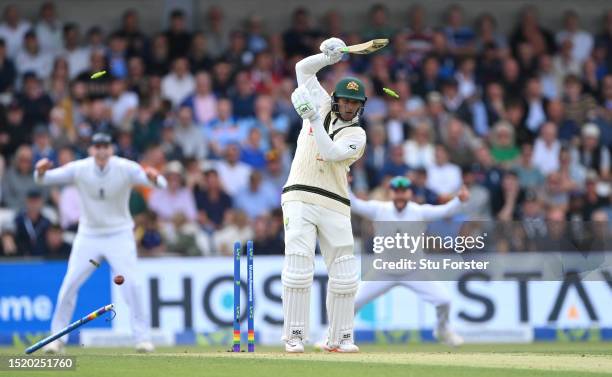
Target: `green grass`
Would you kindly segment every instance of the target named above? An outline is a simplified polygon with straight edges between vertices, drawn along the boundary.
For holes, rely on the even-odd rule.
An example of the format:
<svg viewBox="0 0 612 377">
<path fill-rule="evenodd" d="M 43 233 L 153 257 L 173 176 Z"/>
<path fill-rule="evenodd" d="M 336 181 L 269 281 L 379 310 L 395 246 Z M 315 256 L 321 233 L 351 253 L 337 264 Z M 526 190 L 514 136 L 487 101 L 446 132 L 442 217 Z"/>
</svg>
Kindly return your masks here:
<svg viewBox="0 0 612 377">
<path fill-rule="evenodd" d="M 28 376 L 141 377 L 175 376 L 179 377 L 204 376 L 243 377 L 335 376 L 348 376 L 352 377 L 373 376 L 481 377 L 488 376 L 500 377 L 529 376 L 539 377 L 600 376 L 612 376 L 612 343 L 560 343 L 469 345 L 456 349 L 434 344 L 389 345 L 363 346 L 361 353 L 348 355 L 316 353 L 310 349 L 305 354 L 291 355 L 281 352 L 281 347 L 259 347 L 256 353 L 233 354 L 220 347 L 166 347 L 158 349 L 156 353 L 147 355 L 135 354 L 132 349 L 118 348 L 68 348 L 67 354 L 77 356 L 77 370 L 73 372 L 66 371 L 46 372 L 0 372 L 0 376 Z M 0 348 L 0 356 L 13 355 L 22 355 L 23 350 L 15 348 Z"/>
</svg>

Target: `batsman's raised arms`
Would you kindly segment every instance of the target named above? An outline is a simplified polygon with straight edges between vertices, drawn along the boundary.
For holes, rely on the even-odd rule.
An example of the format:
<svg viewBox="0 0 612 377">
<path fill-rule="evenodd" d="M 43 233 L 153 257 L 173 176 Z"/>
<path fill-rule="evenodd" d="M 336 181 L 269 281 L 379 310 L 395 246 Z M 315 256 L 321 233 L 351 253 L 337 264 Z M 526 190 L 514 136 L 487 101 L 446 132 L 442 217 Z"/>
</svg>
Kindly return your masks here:
<svg viewBox="0 0 612 377">
<path fill-rule="evenodd" d="M 343 48 L 341 51 L 345 53 L 362 54 L 369 54 L 377 51 L 383 48 L 389 43 L 389 39 L 375 39 L 360 44 L 352 45 Z"/>
</svg>

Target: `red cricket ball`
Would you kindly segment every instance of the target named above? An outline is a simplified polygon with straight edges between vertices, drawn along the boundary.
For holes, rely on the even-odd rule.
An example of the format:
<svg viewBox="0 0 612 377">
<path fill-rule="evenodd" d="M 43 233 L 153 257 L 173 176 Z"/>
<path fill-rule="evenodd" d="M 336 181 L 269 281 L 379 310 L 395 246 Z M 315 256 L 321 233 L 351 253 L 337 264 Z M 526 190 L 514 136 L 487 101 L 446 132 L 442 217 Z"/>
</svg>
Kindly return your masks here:
<svg viewBox="0 0 612 377">
<path fill-rule="evenodd" d="M 122 285 L 123 284 L 125 280 L 123 276 L 121 275 L 116 275 L 113 280 L 115 284 L 120 285 Z"/>
</svg>

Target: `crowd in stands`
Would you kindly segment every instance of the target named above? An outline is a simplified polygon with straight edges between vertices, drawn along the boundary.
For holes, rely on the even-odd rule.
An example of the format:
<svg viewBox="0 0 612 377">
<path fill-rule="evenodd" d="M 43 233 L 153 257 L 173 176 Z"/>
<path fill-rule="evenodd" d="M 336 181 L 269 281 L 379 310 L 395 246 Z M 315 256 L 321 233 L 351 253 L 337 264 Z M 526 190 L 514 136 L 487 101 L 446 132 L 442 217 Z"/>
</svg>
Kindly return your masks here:
<svg viewBox="0 0 612 377">
<path fill-rule="evenodd" d="M 4 6 L 0 29 L 0 256 L 35 256 L 66 258 L 79 221 L 78 193 L 74 187 L 39 187 L 33 182 L 33 165 L 44 156 L 59 166 L 86 156 L 91 137 L 96 131 L 113 134 L 115 154 L 161 170 L 169 180 L 168 190 L 136 187 L 130 201 L 140 255 L 230 255 L 234 241 L 253 239 L 258 255 L 283 253 L 283 221 L 279 198 L 288 173 L 301 123 L 289 98 L 296 84 L 294 66 L 301 58 L 317 52 L 321 41 L 335 35 L 350 45 L 374 38 L 390 38 L 390 45 L 376 54 L 346 56 L 342 61 L 320 72 L 319 79 L 328 92 L 345 75 L 359 76 L 366 84 L 368 99 L 362 122 L 368 136 L 366 155 L 352 166 L 352 190 L 362 198 L 387 199 L 389 177 L 406 174 L 412 181 L 415 202 L 443 204 L 465 183 L 472 194 L 462 218 L 470 220 L 538 220 L 607 221 L 612 214 L 610 176 L 612 136 L 612 11 L 602 12 L 602 19 L 588 31 L 576 10 L 565 10 L 554 31 L 541 24 L 536 7 L 529 6 L 517 12 L 515 27 L 507 33 L 498 30 L 496 17 L 485 12 L 468 21 L 461 6 L 451 5 L 443 15 L 426 17 L 426 7 L 416 5 L 406 11 L 402 24 L 391 23 L 387 7 L 375 4 L 368 12 L 369 22 L 360 32 L 346 32 L 348 21 L 339 10 L 329 10 L 323 19 L 314 19 L 305 8 L 294 9 L 284 33 L 267 33 L 263 14 L 249 16 L 241 25 L 228 25 L 220 8 L 212 5 L 194 31 L 187 27 L 186 14 L 178 9 L 169 14 L 169 29 L 147 34 L 141 30 L 138 10 L 124 11 L 117 30 L 98 25 L 85 30 L 78 23 L 66 22 L 53 2 L 45 2 L 33 21 L 20 16 L 24 3 Z M 400 94 L 399 101 L 384 94 L 384 86 Z M 104 69 L 107 74 L 93 81 L 89 76 Z"/>
</svg>

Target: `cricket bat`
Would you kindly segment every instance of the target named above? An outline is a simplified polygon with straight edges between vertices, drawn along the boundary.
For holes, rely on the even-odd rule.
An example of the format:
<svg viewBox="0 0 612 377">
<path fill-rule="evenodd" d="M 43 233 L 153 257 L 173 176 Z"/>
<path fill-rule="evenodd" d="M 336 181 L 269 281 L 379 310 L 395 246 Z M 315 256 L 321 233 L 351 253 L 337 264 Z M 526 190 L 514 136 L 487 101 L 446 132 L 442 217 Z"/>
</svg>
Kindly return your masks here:
<svg viewBox="0 0 612 377">
<path fill-rule="evenodd" d="M 344 48 L 342 48 L 342 52 L 346 53 L 361 54 L 368 54 L 372 53 L 381 49 L 387 45 L 389 41 L 388 39 L 376 39 L 366 42 L 362 43 L 348 46 Z"/>
</svg>

